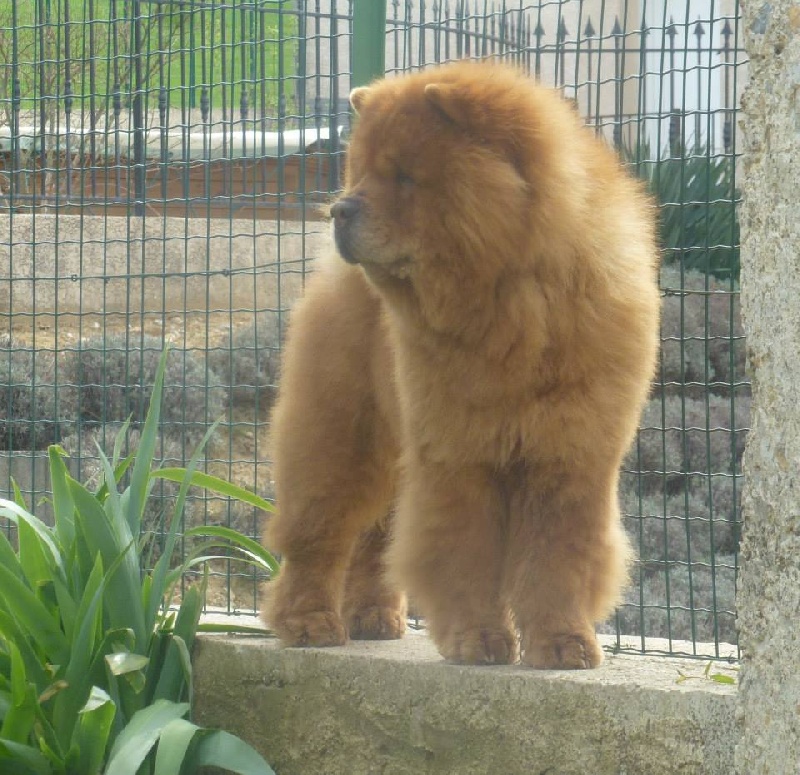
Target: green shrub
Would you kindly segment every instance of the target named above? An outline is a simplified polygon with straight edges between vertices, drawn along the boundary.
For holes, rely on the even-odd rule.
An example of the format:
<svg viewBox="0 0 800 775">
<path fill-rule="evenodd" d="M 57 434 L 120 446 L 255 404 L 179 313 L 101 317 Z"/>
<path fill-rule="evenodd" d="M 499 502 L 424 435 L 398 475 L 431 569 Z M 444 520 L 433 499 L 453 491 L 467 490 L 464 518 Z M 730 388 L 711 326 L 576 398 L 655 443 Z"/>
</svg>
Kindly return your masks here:
<svg viewBox="0 0 800 775">
<path fill-rule="evenodd" d="M 679 266 L 669 265 L 661 269 L 661 286 L 664 293 L 661 322 L 661 358 L 655 381 L 668 392 L 687 391 L 686 384 L 693 382 L 701 383 L 688 391 L 696 396 L 708 391 L 721 395 L 728 395 L 738 387 L 739 393 L 745 380 L 746 348 L 740 310 L 738 288 L 732 289 L 729 283 L 694 270 L 682 270 Z"/>
<path fill-rule="evenodd" d="M 641 581 L 628 591 L 625 603 L 618 612 L 620 631 L 625 634 L 636 635 L 643 633 L 649 637 L 668 638 L 701 642 L 737 642 L 735 622 L 735 561 L 733 556 L 716 556 L 714 563 L 672 564 L 656 571 L 643 569 Z"/>
<path fill-rule="evenodd" d="M 101 455 L 112 458 L 115 443 L 119 443 L 121 457 L 134 453 L 141 443 L 141 430 L 122 423 L 111 423 L 105 426 L 91 427 L 80 433 L 74 433 L 61 440 L 61 446 L 71 458 L 80 458 L 80 478 L 91 490 L 100 487 L 104 480 L 103 460 Z M 180 491 L 180 482 L 161 480 L 154 483 L 153 489 L 145 503 L 141 521 L 141 534 L 149 540 L 154 551 L 154 560 L 159 557 L 168 532 L 171 508 Z M 181 443 L 169 436 L 161 434 L 154 451 L 154 463 L 160 467 L 184 466 L 188 460 Z M 195 525 L 196 497 L 186 497 L 182 517 L 184 527 Z M 198 464 L 202 463 L 202 459 L 198 459 Z"/>
<path fill-rule="evenodd" d="M 732 558 L 738 548 L 741 520 L 742 458 L 750 414 L 750 387 L 745 374 L 746 350 L 736 283 L 669 261 L 669 253 L 660 278 L 664 294 L 661 323 L 661 353 L 652 396 L 645 407 L 637 438 L 625 462 L 619 487 L 624 524 L 638 555 L 638 566 L 617 622 L 623 633 L 684 639 L 736 641 L 733 612 L 735 575 Z M 711 610 L 687 611 L 690 603 L 697 609 L 709 609 L 715 604 L 720 614 L 715 622 Z M 691 591 L 687 564 L 692 563 Z"/>
<path fill-rule="evenodd" d="M 269 407 L 274 399 L 279 375 L 281 338 L 279 312 L 271 310 L 258 314 L 254 322 L 242 328 L 229 332 L 226 342 L 208 351 L 208 362 L 228 389 L 233 401 L 262 404 Z"/>
<path fill-rule="evenodd" d="M 166 363 L 166 352 L 154 376 L 151 406 L 144 423 L 136 452 L 121 458 L 122 434 L 110 459 L 101 455 L 104 476 L 94 492 L 68 475 L 60 447 L 49 447 L 55 524 L 49 528 L 17 502 L 0 501 L 0 515 L 16 524 L 18 549 L 0 531 L 0 771 L 24 775 L 118 775 L 135 772 L 141 775 L 174 775 L 212 765 L 248 775 L 266 775 L 273 771 L 251 747 L 225 732 L 202 730 L 188 720 L 192 690 L 191 650 L 203 605 L 203 583 L 186 589 L 176 610 L 171 609 L 176 590 L 189 568 L 205 562 L 216 544 L 274 573 L 276 560 L 252 540 L 223 529 L 199 528 L 190 535 L 210 537 L 175 570 L 169 567 L 187 491 L 191 483 L 269 510 L 269 504 L 247 492 L 194 470 L 200 453 L 195 454 L 187 470 L 171 468 L 152 471 Z M 149 493 L 157 478 L 182 483 L 172 513 L 165 551 L 151 572 L 143 574 L 139 532 Z M 131 483 L 120 491 L 123 476 Z"/>
<path fill-rule="evenodd" d="M 627 459 L 621 480 L 620 495 L 624 523 L 638 556 L 639 565 L 618 620 L 622 633 L 683 639 L 737 641 L 734 623 L 735 573 L 732 557 L 738 548 L 741 518 L 741 464 L 750 412 L 749 395 L 736 396 L 733 412 L 730 398 L 714 395 L 683 398 L 677 395 L 656 395 L 645 407 L 638 438 Z M 709 568 L 718 562 L 724 567 L 713 572 Z M 691 614 L 690 603 L 696 609 L 707 609 Z M 713 606 L 721 613 L 714 621 Z M 692 563 L 691 580 L 686 564 Z"/>
<path fill-rule="evenodd" d="M 739 225 L 736 207 L 741 197 L 735 185 L 735 159 L 730 156 L 713 155 L 709 149 L 682 149 L 664 158 L 654 160 L 649 147 L 644 144 L 637 153 L 635 149 L 623 151 L 623 155 L 645 181 L 660 206 L 660 226 L 659 233 L 665 263 L 677 263 L 685 269 L 694 269 L 728 281 L 738 280 L 740 263 L 739 236 Z"/>
<path fill-rule="evenodd" d="M 124 334 L 114 334 L 105 339 L 89 340 L 83 349 L 63 352 L 58 362 L 61 370 L 56 371 L 56 357 L 53 351 L 11 346 L 10 341 L 0 348 L 0 447 L 8 449 L 41 449 L 77 432 L 79 424 L 91 428 L 120 424 L 132 416 L 134 429 L 141 424 L 150 394 L 162 345 L 160 339 L 146 335 L 143 340 L 127 341 Z M 201 438 L 209 421 L 217 420 L 227 409 L 227 393 L 213 369 L 207 369 L 204 358 L 195 351 L 175 350 L 167 371 L 165 385 L 164 429 L 177 439 L 182 437 L 190 447 Z"/>
<path fill-rule="evenodd" d="M 746 396 L 737 397 L 732 406 L 731 399 L 710 395 L 705 398 L 682 398 L 678 396 L 654 397 L 646 405 L 641 419 L 638 439 L 627 458 L 624 468 L 639 472 L 649 492 L 666 487 L 667 492 L 677 492 L 684 488 L 686 476 L 693 473 L 708 474 L 730 474 L 739 472 L 750 415 L 750 398 Z"/>
<path fill-rule="evenodd" d="M 160 338 L 152 336 L 132 337 L 124 333 L 115 333 L 104 338 L 90 339 L 80 349 L 72 350 L 65 355 L 61 381 L 64 386 L 61 408 L 65 416 L 79 418 L 85 424 L 94 425 L 125 421 L 132 416 L 134 428 L 141 424 L 152 389 L 163 343 Z M 182 437 L 187 445 L 192 446 L 202 437 L 208 424 L 220 418 L 227 410 L 227 393 L 215 371 L 208 366 L 204 357 L 195 350 L 173 349 L 164 378 L 164 407 L 161 415 L 163 427 L 175 437 Z"/>
<path fill-rule="evenodd" d="M 10 341 L 0 348 L 0 448 L 19 450 L 42 449 L 57 441 L 60 430 L 56 409 L 55 357 L 52 351 L 41 350 L 35 351 L 14 346 Z"/>
<path fill-rule="evenodd" d="M 624 493 L 622 502 L 623 522 L 637 549 L 638 558 L 643 566 L 659 566 L 671 562 L 707 561 L 718 554 L 732 554 L 738 532 L 736 522 L 724 513 L 715 513 L 710 510 L 701 489 L 697 486 L 685 493 L 665 497 L 661 494 L 647 495 L 639 499 L 630 491 Z"/>
</svg>

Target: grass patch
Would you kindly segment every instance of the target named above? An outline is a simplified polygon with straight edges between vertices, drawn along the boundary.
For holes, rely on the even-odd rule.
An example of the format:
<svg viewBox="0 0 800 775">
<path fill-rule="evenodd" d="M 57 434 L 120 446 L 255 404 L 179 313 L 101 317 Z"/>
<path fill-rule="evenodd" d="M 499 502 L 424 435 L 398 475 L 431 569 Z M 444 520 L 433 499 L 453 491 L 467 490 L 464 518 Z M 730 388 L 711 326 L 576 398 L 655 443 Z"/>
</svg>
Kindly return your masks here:
<svg viewBox="0 0 800 775">
<path fill-rule="evenodd" d="M 275 114 L 282 98 L 290 103 L 298 42 L 298 17 L 290 0 L 254 0 L 246 3 L 217 0 L 139 0 L 137 16 L 135 0 L 29 0 L 24 3 L 0 4 L 0 103 L 7 114 L 12 110 L 14 79 L 19 81 L 20 109 L 24 112 L 38 111 L 42 102 L 57 103 L 63 109 L 65 96 L 72 94 L 72 110 L 105 114 L 113 113 L 115 96 L 124 111 L 139 86 L 145 97 L 145 110 L 158 110 L 163 93 L 170 107 L 200 108 L 205 99 L 211 109 L 232 108 L 237 118 L 244 98 L 251 119 Z"/>
</svg>

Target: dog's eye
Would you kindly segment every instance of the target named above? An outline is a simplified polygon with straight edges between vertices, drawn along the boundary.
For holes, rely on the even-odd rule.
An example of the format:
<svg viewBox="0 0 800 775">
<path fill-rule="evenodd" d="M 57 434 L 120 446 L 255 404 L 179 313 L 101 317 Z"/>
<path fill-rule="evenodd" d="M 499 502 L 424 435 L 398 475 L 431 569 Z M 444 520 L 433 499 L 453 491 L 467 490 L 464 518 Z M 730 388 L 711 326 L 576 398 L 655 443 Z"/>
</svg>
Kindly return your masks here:
<svg viewBox="0 0 800 775">
<path fill-rule="evenodd" d="M 406 186 L 413 185 L 414 181 L 412 177 L 406 173 L 401 170 L 398 170 L 395 177 L 396 181 L 399 185 Z"/>
</svg>

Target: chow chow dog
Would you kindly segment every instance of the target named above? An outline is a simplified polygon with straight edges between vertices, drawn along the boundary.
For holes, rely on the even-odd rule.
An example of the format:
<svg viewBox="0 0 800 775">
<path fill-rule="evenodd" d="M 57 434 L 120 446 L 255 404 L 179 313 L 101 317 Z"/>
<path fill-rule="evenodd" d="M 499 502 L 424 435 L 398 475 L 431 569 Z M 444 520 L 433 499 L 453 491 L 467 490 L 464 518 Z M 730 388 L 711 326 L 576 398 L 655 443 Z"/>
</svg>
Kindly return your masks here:
<svg viewBox="0 0 800 775">
<path fill-rule="evenodd" d="M 336 251 L 320 262 L 289 322 L 281 384 L 272 422 L 277 514 L 269 525 L 266 544 L 284 557 L 264 618 L 286 645 L 330 646 L 352 639 L 396 639 L 404 633 L 407 594 L 423 615 L 439 651 L 449 661 L 472 664 L 522 663 L 537 668 L 591 668 L 603 661 L 594 628 L 614 607 L 626 578 L 629 554 L 617 504 L 618 470 L 632 440 L 649 387 L 657 352 L 659 300 L 653 206 L 610 149 L 585 126 L 568 102 L 516 70 L 499 64 L 459 62 L 354 89 L 350 101 L 358 116 L 347 155 L 344 194 L 330 207 Z"/>
</svg>

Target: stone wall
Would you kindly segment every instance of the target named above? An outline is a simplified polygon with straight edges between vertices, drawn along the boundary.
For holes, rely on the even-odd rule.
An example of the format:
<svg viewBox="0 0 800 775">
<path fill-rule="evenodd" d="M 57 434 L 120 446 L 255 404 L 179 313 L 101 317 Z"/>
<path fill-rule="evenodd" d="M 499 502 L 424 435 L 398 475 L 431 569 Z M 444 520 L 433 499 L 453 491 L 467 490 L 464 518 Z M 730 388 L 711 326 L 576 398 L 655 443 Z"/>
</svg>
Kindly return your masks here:
<svg viewBox="0 0 800 775">
<path fill-rule="evenodd" d="M 752 426 L 745 455 L 744 525 L 738 594 L 740 642 L 743 651 L 739 703 L 744 732 L 737 749 L 737 769 L 740 775 L 795 774 L 800 770 L 800 506 L 800 262 L 800 108 L 800 2 L 794 0 L 742 3 L 746 44 L 750 58 L 750 83 L 743 100 L 743 128 L 746 136 L 741 275 L 742 305 L 753 385 Z"/>
<path fill-rule="evenodd" d="M 123 313 L 135 316 L 173 311 L 243 308 L 288 306 L 300 287 L 302 266 L 325 250 L 328 227 L 324 222 L 137 217 L 7 214 L 0 217 L 0 277 L 10 278 L 0 285 L 0 314 L 34 313 L 38 316 L 57 311 L 61 314 Z"/>
</svg>

